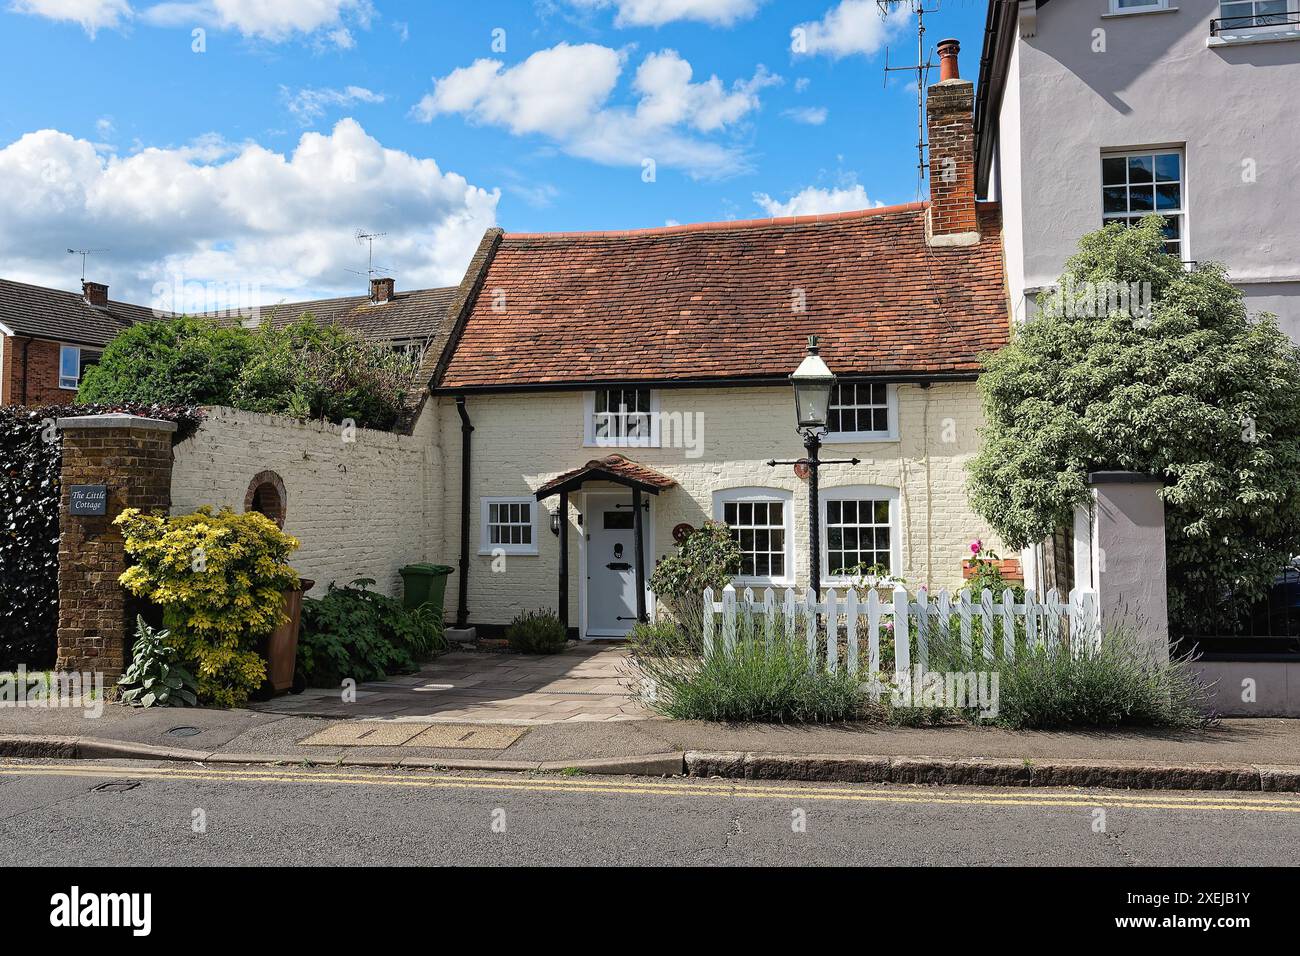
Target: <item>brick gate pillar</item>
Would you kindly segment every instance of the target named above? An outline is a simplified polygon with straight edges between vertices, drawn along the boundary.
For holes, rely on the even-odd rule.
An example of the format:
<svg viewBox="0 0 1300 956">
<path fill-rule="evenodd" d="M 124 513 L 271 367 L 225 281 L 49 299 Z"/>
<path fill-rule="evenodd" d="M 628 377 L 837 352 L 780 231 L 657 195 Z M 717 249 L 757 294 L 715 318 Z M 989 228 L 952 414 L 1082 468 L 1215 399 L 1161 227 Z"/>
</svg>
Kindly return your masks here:
<svg viewBox="0 0 1300 956">
<path fill-rule="evenodd" d="M 117 579 L 127 567 L 122 534 L 111 522 L 126 508 L 170 510 L 173 423 L 121 413 L 57 419 L 62 442 L 59 564 L 59 608 L 57 669 L 102 672 L 107 686 L 122 674 L 128 624 L 125 613 L 125 592 Z"/>
</svg>

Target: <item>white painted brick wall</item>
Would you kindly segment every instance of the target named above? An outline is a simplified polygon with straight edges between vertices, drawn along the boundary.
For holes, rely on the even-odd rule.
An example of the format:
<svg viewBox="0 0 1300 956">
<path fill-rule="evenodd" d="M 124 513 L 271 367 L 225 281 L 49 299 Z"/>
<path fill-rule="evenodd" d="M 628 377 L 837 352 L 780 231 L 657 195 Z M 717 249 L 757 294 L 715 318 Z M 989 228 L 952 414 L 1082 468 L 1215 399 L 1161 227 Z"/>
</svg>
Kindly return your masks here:
<svg viewBox="0 0 1300 956">
<path fill-rule="evenodd" d="M 376 588 L 388 594 L 401 594 L 398 568 L 409 563 L 431 560 L 439 556 L 441 511 L 438 417 L 431 409 L 420 417 L 412 437 L 356 428 L 354 442 L 343 442 L 341 426 L 221 408 L 206 408 L 207 418 L 195 435 L 176 446 L 172 488 L 173 513 L 188 513 L 205 504 L 242 509 L 251 478 L 263 470 L 275 471 L 284 482 L 287 498 L 285 530 L 302 543 L 290 562 L 304 576 L 317 582 L 312 594 L 319 596 L 331 581 L 344 584 L 357 577 L 376 578 Z"/>
<path fill-rule="evenodd" d="M 822 487 L 866 484 L 900 488 L 903 574 L 910 586 L 957 587 L 961 582 L 961 561 L 969 555 L 968 543 L 977 536 L 999 551 L 1000 543 L 967 503 L 965 462 L 976 453 L 982 416 L 974 383 L 899 387 L 900 442 L 825 445 L 823 458 L 863 458 L 859 467 L 828 466 L 822 470 Z M 549 513 L 558 506 L 558 498 L 548 501 L 539 521 L 540 555 L 507 557 L 504 572 L 492 573 L 492 558 L 480 555 L 480 496 L 526 496 L 555 476 L 618 449 L 583 447 L 584 400 L 582 392 L 550 392 L 525 395 L 470 396 L 466 403 L 473 425 L 469 614 L 472 622 L 507 623 L 520 609 L 557 606 L 558 540 L 549 532 Z M 651 562 L 673 551 L 671 528 L 681 521 L 697 526 L 712 517 L 714 490 L 760 485 L 794 492 L 797 583 L 806 585 L 807 489 L 789 466 L 767 467 L 765 460 L 799 458 L 805 453 L 793 426 L 793 397 L 788 387 L 726 389 L 669 389 L 661 391 L 662 413 L 695 412 L 703 416 L 703 456 L 690 459 L 683 448 L 629 448 L 623 453 L 676 479 L 680 486 L 657 497 L 647 549 Z M 460 425 L 452 398 L 438 399 L 442 460 L 441 561 L 456 564 L 460 502 Z M 570 524 L 570 621 L 576 625 L 579 616 L 577 526 Z M 449 583 L 449 611 L 455 607 L 455 575 Z M 571 501 L 571 514 L 581 509 L 580 497 Z"/>
</svg>

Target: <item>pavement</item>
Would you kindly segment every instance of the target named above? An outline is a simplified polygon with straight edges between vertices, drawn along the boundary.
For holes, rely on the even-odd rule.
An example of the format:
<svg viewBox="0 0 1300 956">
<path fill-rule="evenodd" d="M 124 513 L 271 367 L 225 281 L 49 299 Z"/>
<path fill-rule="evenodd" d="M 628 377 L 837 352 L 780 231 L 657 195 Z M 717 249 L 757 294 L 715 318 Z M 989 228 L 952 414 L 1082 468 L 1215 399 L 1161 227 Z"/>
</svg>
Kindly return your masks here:
<svg viewBox="0 0 1300 956">
<path fill-rule="evenodd" d="M 146 866 L 259 865 L 618 865 L 658 867 L 692 865 L 871 866 L 902 865 L 1185 866 L 1300 866 L 1300 795 L 1092 790 L 1046 790 L 717 780 L 573 777 L 408 770 L 210 767 L 137 761 L 0 762 L 0 853 L 12 865 Z M 1063 908 L 1057 918 L 1073 932 L 1119 913 L 1120 892 L 1104 910 L 1052 883 Z M 887 917 L 888 890 L 863 904 L 875 923 Z M 1239 876 L 1222 885 L 1197 885 L 1198 890 L 1242 888 Z M 1150 874 L 1125 880 L 1127 891 L 1150 883 Z M 1034 907 L 1050 906 L 1051 894 L 1031 901 Z"/>
<path fill-rule="evenodd" d="M 862 782 L 1285 791 L 1300 791 L 1300 721 L 1270 718 L 1228 719 L 1200 731 L 1014 731 L 992 727 L 896 727 L 870 723 L 786 726 L 673 721 L 648 716 L 631 698 L 623 648 L 583 646 L 549 658 L 461 651 L 445 655 L 416 675 L 359 687 L 356 703 L 344 703 L 338 691 L 282 697 L 251 709 L 155 708 L 144 710 L 109 704 L 92 720 L 80 709 L 0 706 L 0 757 L 77 758 L 135 757 L 183 762 L 458 768 L 469 770 L 548 771 L 576 768 L 590 773 Z"/>
<path fill-rule="evenodd" d="M 645 719 L 654 716 L 636 701 L 625 648 L 616 644 L 574 644 L 557 655 L 525 655 L 456 649 L 428 663 L 416 674 L 357 685 L 356 702 L 344 703 L 338 688 L 315 688 L 253 706 L 266 713 L 301 716 L 516 724 L 525 726 L 555 723 L 606 722 Z"/>
</svg>

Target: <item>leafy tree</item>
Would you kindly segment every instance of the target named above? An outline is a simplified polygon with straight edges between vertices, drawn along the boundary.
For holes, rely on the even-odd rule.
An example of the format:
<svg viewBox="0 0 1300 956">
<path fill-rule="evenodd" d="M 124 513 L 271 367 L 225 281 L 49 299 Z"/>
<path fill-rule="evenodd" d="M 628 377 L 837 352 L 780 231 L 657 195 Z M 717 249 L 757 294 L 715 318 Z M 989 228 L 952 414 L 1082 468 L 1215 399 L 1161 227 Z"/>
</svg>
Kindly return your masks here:
<svg viewBox="0 0 1300 956">
<path fill-rule="evenodd" d="M 1171 621 L 1176 630 L 1235 626 L 1237 605 L 1260 598 L 1300 543 L 1300 355 L 1270 315 L 1248 316 L 1240 293 L 1229 283 L 1222 265 L 1205 263 L 1191 272 L 1164 251 L 1160 217 L 1152 216 L 1131 229 L 1113 225 L 1084 237 L 1066 267 L 1057 292 L 1040 296 L 1040 315 L 1016 329 L 1011 344 L 989 359 L 980 383 L 986 421 L 981 451 L 970 465 L 972 503 L 1012 549 L 1024 547 L 1069 522 L 1075 505 L 1085 500 L 1087 472 L 1101 469 L 1135 470 L 1162 478 L 1166 511 Z M 1137 307 L 1146 296 L 1131 296 L 1127 308 L 1117 291 L 1150 289 L 1149 308 Z"/>
<path fill-rule="evenodd" d="M 176 405 L 229 405 L 233 390 L 245 365 L 254 355 L 257 344 L 251 332 L 239 326 L 222 325 L 208 320 L 183 317 L 135 324 L 117 335 L 106 347 L 99 363 L 86 371 L 78 391 L 79 403 L 137 402 Z"/>
</svg>

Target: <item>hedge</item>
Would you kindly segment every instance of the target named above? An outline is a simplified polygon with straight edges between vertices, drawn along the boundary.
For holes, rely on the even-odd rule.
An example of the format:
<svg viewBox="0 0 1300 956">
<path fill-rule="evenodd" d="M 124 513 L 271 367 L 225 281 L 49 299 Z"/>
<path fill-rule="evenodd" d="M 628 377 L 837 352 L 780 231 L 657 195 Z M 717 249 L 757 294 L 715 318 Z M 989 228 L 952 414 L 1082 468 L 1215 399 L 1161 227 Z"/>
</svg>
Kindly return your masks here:
<svg viewBox="0 0 1300 956">
<path fill-rule="evenodd" d="M 193 433 L 202 418 L 197 408 L 123 404 L 111 405 L 79 405 L 72 404 L 29 408 L 18 406 L 0 407 L 0 670 L 22 663 L 31 668 L 52 668 L 56 657 L 58 609 L 58 565 L 61 441 L 54 421 L 62 417 L 123 412 L 177 422 L 176 442 Z"/>
</svg>

